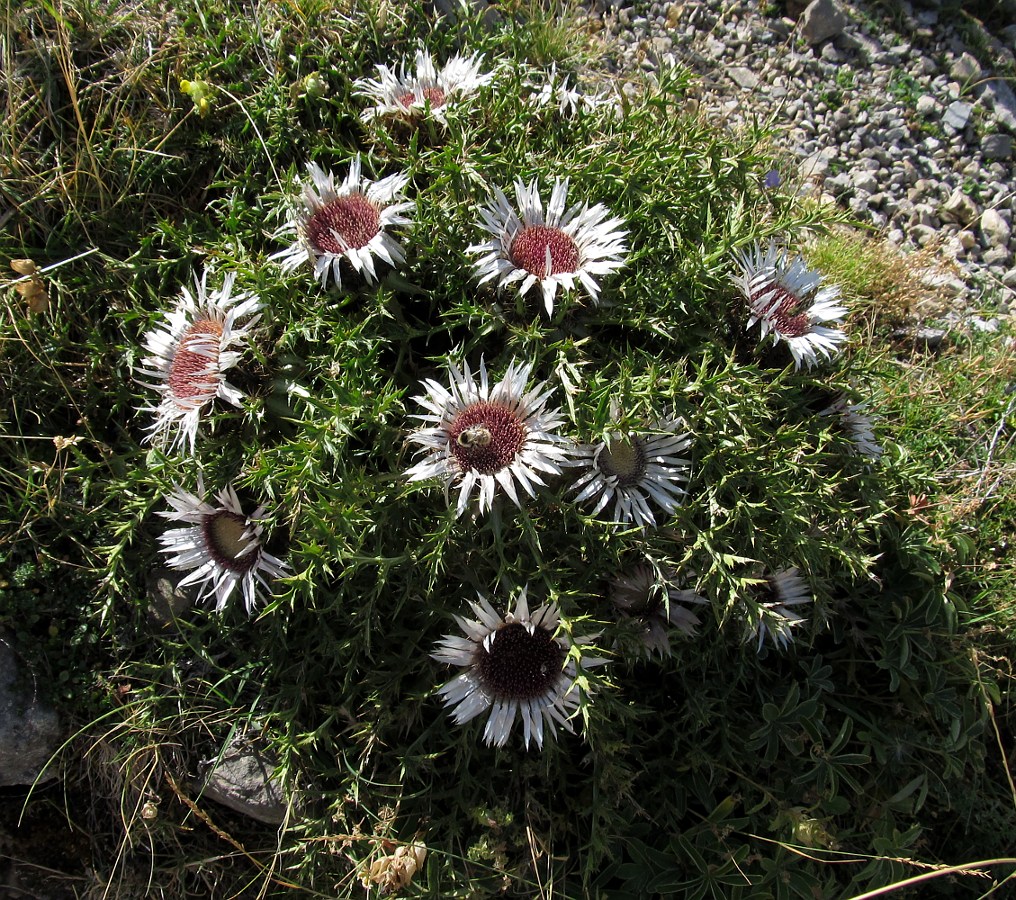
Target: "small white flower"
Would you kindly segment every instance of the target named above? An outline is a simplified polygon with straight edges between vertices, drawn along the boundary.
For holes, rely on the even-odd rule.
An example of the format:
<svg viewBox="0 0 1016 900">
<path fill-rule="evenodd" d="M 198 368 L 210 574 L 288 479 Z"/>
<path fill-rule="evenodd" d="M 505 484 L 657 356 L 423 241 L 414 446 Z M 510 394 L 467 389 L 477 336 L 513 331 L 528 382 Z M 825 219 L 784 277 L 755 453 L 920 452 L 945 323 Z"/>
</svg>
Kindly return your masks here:
<svg viewBox="0 0 1016 900">
<path fill-rule="evenodd" d="M 466 363 L 461 370 L 449 360 L 449 389 L 429 378 L 422 383 L 427 393 L 414 399 L 428 412 L 412 415 L 427 425 L 409 436 L 409 440 L 421 445 L 426 455 L 405 473 L 411 482 L 435 478 L 444 478 L 446 498 L 451 484 L 461 481 L 455 515 L 465 512 L 473 489 L 478 488 L 480 512 L 489 511 L 499 486 L 517 506 L 521 506 L 516 483 L 531 497 L 535 497 L 534 485 L 545 486 L 540 473 L 558 475 L 567 463 L 569 442 L 555 432 L 564 423 L 559 411 L 545 408 L 552 390 L 546 390 L 543 381 L 527 391 L 531 366 L 512 361 L 501 381 L 491 387 L 485 365 L 481 359 L 478 384 Z"/>
<path fill-rule="evenodd" d="M 837 286 L 821 287 L 822 276 L 808 269 L 801 257 L 791 258 L 772 241 L 764 252 L 757 243 L 750 250 L 735 253 L 735 260 L 740 270 L 732 279 L 750 305 L 749 329 L 759 322 L 762 340 L 771 334 L 775 343 L 786 342 L 798 370 L 803 363 L 809 369 L 822 357 L 830 359 L 841 350 L 846 338 L 845 333 L 821 323 L 840 324 L 848 309 L 838 303 L 840 294 Z"/>
<path fill-rule="evenodd" d="M 848 437 L 855 452 L 875 461 L 881 457 L 883 450 L 875 439 L 873 422 L 864 412 L 867 407 L 866 403 L 855 404 L 850 402 L 846 395 L 840 394 L 829 407 L 822 411 L 820 415 L 836 417 Z"/>
<path fill-rule="evenodd" d="M 608 592 L 609 599 L 622 614 L 638 623 L 641 628 L 640 638 L 646 655 L 657 653 L 662 657 L 671 655 L 669 632 L 671 625 L 688 637 L 693 637 L 700 622 L 698 617 L 688 606 L 707 604 L 706 600 L 693 590 L 679 589 L 675 583 L 676 574 L 670 570 L 659 571 L 653 566 L 644 562 L 636 565 L 631 570 L 616 576 L 610 582 Z"/>
<path fill-rule="evenodd" d="M 295 241 L 284 250 L 271 254 L 270 258 L 279 261 L 284 271 L 290 272 L 309 264 L 313 266 L 315 278 L 326 288 L 330 275 L 341 289 L 341 266 L 343 259 L 370 284 L 376 283 L 375 257 L 395 268 L 405 262 L 404 250 L 385 229 L 408 224 L 412 221 L 402 214 L 414 208 L 414 202 L 403 200 L 403 192 L 410 178 L 404 174 L 394 174 L 378 181 L 362 178 L 359 155 L 352 160 L 345 180 L 336 188 L 334 175 L 312 162 L 306 165 L 311 181 L 302 184 L 302 196 L 288 221 L 273 234 L 278 238 L 295 237 Z"/>
<path fill-rule="evenodd" d="M 545 729 L 555 738 L 557 724 L 572 732 L 569 717 L 580 704 L 580 690 L 575 682 L 577 671 L 576 661 L 569 651 L 573 642 L 565 633 L 556 634 L 561 619 L 556 605 L 549 601 L 531 614 L 528 607 L 526 588 L 522 588 L 513 611 L 500 616 L 484 596 L 469 604 L 478 619 L 454 617 L 466 636 L 445 635 L 431 656 L 436 660 L 466 669 L 438 690 L 446 706 L 454 707 L 453 721 L 462 724 L 490 709 L 483 737 L 485 744 L 502 747 L 507 741 L 516 717 L 521 714 L 524 740 L 527 750 L 532 742 L 542 750 Z M 603 664 L 604 659 L 587 657 L 581 661 L 584 669 Z M 592 636 L 574 638 L 577 644 L 586 643 Z"/>
<path fill-rule="evenodd" d="M 686 492 L 682 485 L 688 478 L 690 460 L 679 455 L 690 446 L 690 435 L 677 432 L 683 425 L 682 420 L 664 419 L 645 433 L 617 433 L 609 435 L 606 441 L 581 447 L 575 456 L 585 461 L 586 470 L 572 488 L 577 492 L 574 502 L 595 501 L 593 516 L 613 502 L 612 520 L 618 523 L 634 523 L 644 528 L 657 524 L 652 505 L 656 506 L 669 516 L 678 508 Z"/>
<path fill-rule="evenodd" d="M 503 192 L 495 186 L 493 199 L 480 209 L 481 227 L 492 236 L 488 242 L 468 247 L 467 252 L 482 254 L 475 266 L 480 285 L 493 279 L 499 289 L 518 282 L 520 296 L 539 284 L 548 314 L 552 314 L 557 290 L 571 291 L 580 283 L 594 302 L 599 296 L 599 286 L 593 277 L 613 273 L 624 264 L 626 231 L 622 229 L 623 219 L 611 216 L 605 205 L 576 204 L 566 208 L 569 179 L 556 179 L 546 211 L 543 206 L 535 178 L 528 186 L 520 179 L 515 181 L 515 195 L 519 212 L 515 211 Z"/>
<path fill-rule="evenodd" d="M 559 76 L 556 69 L 556 64 L 552 64 L 546 80 L 541 83 L 527 85 L 534 93 L 530 102 L 539 107 L 556 106 L 561 117 L 573 118 L 581 112 L 589 113 L 608 107 L 617 112 L 618 106 L 616 99 L 605 93 L 588 93 L 576 87 L 571 87 L 568 76 Z"/>
<path fill-rule="evenodd" d="M 288 566 L 264 550 L 261 539 L 264 527 L 260 523 L 265 509 L 261 506 L 249 516 L 245 515 L 233 487 L 229 484 L 215 495 L 216 506 L 205 501 L 203 481 L 199 478 L 197 495 L 177 485 L 167 499 L 173 510 L 158 514 L 170 520 L 189 523 L 189 527 L 171 529 L 161 536 L 162 552 L 172 555 L 167 564 L 172 568 L 193 571 L 179 582 L 180 586 L 195 584 L 199 586 L 199 601 L 215 594 L 217 612 L 223 610 L 234 589 L 240 587 L 248 614 L 252 613 L 256 600 L 256 582 L 268 589 L 266 578 L 277 578 L 286 574 Z"/>
<path fill-rule="evenodd" d="M 147 353 L 136 373 L 140 381 L 160 392 L 158 406 L 141 408 L 141 412 L 154 412 L 156 419 L 146 439 L 171 450 L 185 445 L 193 455 L 201 413 L 217 397 L 235 406 L 241 406 L 244 394 L 226 380 L 224 372 L 236 365 L 240 357 L 239 347 L 246 342 L 252 329 L 259 319 L 260 301 L 248 294 L 232 294 L 235 273 L 225 274 L 221 290 L 208 292 L 206 270 L 199 279 L 195 274 L 195 294 L 183 287 L 177 307 L 168 314 L 166 323 L 145 334 L 144 343 Z"/>
<path fill-rule="evenodd" d="M 491 81 L 493 74 L 481 74 L 482 56 L 453 56 L 439 73 L 430 54 L 421 49 L 416 52 L 414 73 L 407 71 L 406 63 L 402 61 L 398 74 L 386 65 L 377 64 L 378 79 L 362 78 L 354 81 L 354 94 L 365 97 L 374 104 L 362 113 L 363 122 L 369 122 L 378 117 L 388 116 L 415 117 L 429 110 L 432 117 L 442 123 L 446 121 L 446 109 L 449 104 L 470 94 Z"/>
<path fill-rule="evenodd" d="M 757 639 L 757 651 L 761 651 L 767 635 L 778 649 L 785 650 L 793 640 L 793 629 L 805 622 L 805 618 L 791 608 L 814 602 L 808 587 L 796 568 L 778 571 L 766 577 L 763 592 L 769 599 L 760 600 L 748 608 L 746 617 L 745 642 Z"/>
</svg>

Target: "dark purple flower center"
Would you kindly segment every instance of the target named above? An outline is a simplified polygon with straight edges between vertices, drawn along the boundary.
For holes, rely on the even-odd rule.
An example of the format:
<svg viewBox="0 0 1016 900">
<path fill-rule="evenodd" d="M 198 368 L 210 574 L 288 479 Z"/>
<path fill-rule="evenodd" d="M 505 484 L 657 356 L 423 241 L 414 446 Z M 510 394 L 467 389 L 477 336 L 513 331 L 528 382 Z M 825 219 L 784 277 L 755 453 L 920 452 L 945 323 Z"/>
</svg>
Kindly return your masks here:
<svg viewBox="0 0 1016 900">
<path fill-rule="evenodd" d="M 807 312 L 808 304 L 781 285 L 777 284 L 771 288 L 753 295 L 751 299 L 754 308 L 764 297 L 765 317 L 775 332 L 784 337 L 799 337 L 811 331 L 811 321 Z"/>
<path fill-rule="evenodd" d="M 217 565 L 239 575 L 247 574 L 256 564 L 259 554 L 254 550 L 242 555 L 247 548 L 257 541 L 249 536 L 245 537 L 248 530 L 247 518 L 227 510 L 220 510 L 204 517 L 201 524 L 202 532 L 206 548 Z"/>
<path fill-rule="evenodd" d="M 476 669 L 483 687 L 495 698 L 501 700 L 529 700 L 546 696 L 562 673 L 566 652 L 547 629 L 537 626 L 532 633 L 521 623 L 511 623 L 502 626 L 486 641 L 477 648 Z"/>
<path fill-rule="evenodd" d="M 618 487 L 627 488 L 638 483 L 646 473 L 647 463 L 644 440 L 634 435 L 626 437 L 618 436 L 610 439 L 600 451 L 596 459 L 596 464 L 600 471 L 606 475 L 616 477 Z"/>
<path fill-rule="evenodd" d="M 310 243 L 316 250 L 340 255 L 349 249 L 360 249 L 370 242 L 380 231 L 380 212 L 363 194 L 355 193 L 333 199 L 311 215 L 306 227 L 307 237 Z"/>
<path fill-rule="evenodd" d="M 579 250 L 574 240 L 561 229 L 542 225 L 533 225 L 525 228 L 514 238 L 509 250 L 510 261 L 516 266 L 524 269 L 539 278 L 544 278 L 561 273 L 574 273 L 579 267 Z"/>
<path fill-rule="evenodd" d="M 443 106 L 446 102 L 446 94 L 442 89 L 436 86 L 432 86 L 423 89 L 422 93 L 423 99 L 429 103 L 432 109 Z M 400 106 L 408 108 L 416 101 L 416 96 L 414 92 L 408 92 L 398 97 L 397 102 Z"/>
<path fill-rule="evenodd" d="M 456 416 L 447 430 L 450 448 L 460 468 L 471 470 L 484 474 L 494 474 L 514 461 L 523 447 L 527 434 L 527 426 L 513 410 L 499 403 L 480 401 L 465 408 Z"/>
<path fill-rule="evenodd" d="M 223 330 L 222 324 L 216 320 L 201 319 L 188 327 L 179 342 L 171 363 L 168 376 L 169 387 L 174 397 L 180 400 L 206 399 L 216 393 L 218 386 L 218 356 Z"/>
</svg>

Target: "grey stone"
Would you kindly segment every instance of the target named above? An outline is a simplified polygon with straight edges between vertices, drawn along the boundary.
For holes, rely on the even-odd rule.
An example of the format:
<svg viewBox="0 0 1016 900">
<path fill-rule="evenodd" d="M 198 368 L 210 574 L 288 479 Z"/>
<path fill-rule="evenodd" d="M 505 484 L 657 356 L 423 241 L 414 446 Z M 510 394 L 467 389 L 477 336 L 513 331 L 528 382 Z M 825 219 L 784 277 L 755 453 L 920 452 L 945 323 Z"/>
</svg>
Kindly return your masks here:
<svg viewBox="0 0 1016 900">
<path fill-rule="evenodd" d="M 967 291 L 965 283 L 959 278 L 942 268 L 930 267 L 916 273 L 919 281 L 925 286 L 959 298 Z"/>
<path fill-rule="evenodd" d="M 17 654 L 5 637 L 0 636 L 0 786 L 30 785 L 38 781 L 48 781 L 56 776 L 56 767 L 46 765 L 61 743 L 62 734 L 59 719 L 55 711 L 39 700 L 34 682 L 30 674 L 26 677 L 19 667 Z"/>
<path fill-rule="evenodd" d="M 826 190 L 835 195 L 839 195 L 847 193 L 852 190 L 853 184 L 850 176 L 846 173 L 839 173 L 826 179 L 824 185 Z"/>
<path fill-rule="evenodd" d="M 1011 136 L 998 133 L 986 135 L 981 142 L 981 152 L 984 159 L 991 160 L 1007 160 L 1012 158 L 1013 150 L 1013 139 Z"/>
<path fill-rule="evenodd" d="M 958 131 L 962 131 L 969 122 L 973 109 L 971 104 L 960 101 L 955 101 L 947 107 L 943 116 L 943 122 Z"/>
<path fill-rule="evenodd" d="M 992 105 L 996 120 L 1002 125 L 1012 131 L 1016 132 L 1016 94 L 1005 80 L 993 79 L 985 83 L 982 94 Z"/>
<path fill-rule="evenodd" d="M 811 154 L 800 162 L 799 173 L 802 179 L 824 179 L 828 172 L 830 167 L 830 160 L 825 150 Z"/>
<path fill-rule="evenodd" d="M 916 345 L 929 349 L 936 349 L 941 345 L 947 334 L 946 330 L 927 327 L 897 329 L 893 334 L 895 339 L 911 340 Z"/>
<path fill-rule="evenodd" d="M 1006 27 L 1001 30 L 1000 35 L 1001 37 L 1011 49 L 1016 50 L 1016 24 L 1006 26 Z"/>
<path fill-rule="evenodd" d="M 937 235 L 937 230 L 929 226 L 917 224 L 910 227 L 910 237 L 918 246 L 923 247 L 934 240 Z"/>
<path fill-rule="evenodd" d="M 977 246 L 977 239 L 975 234 L 969 230 L 962 230 L 957 233 L 956 239 L 959 245 L 965 250 L 970 250 Z"/>
<path fill-rule="evenodd" d="M 999 327 L 999 322 L 997 318 L 992 318 L 987 320 L 975 315 L 969 317 L 968 321 L 975 330 L 988 333 L 993 333 L 998 331 Z"/>
<path fill-rule="evenodd" d="M 874 194 L 878 189 L 878 182 L 874 175 L 869 171 L 859 171 L 854 173 L 852 181 L 855 190 L 864 192 L 868 194 Z"/>
<path fill-rule="evenodd" d="M 747 90 L 754 90 L 758 87 L 759 79 L 758 75 L 751 69 L 744 67 L 731 67 L 727 72 L 731 79 L 741 88 Z"/>
<path fill-rule="evenodd" d="M 978 60 L 968 52 L 964 52 L 959 58 L 954 61 L 950 69 L 950 77 L 962 83 L 968 83 L 977 80 L 982 77 L 982 70 Z"/>
<path fill-rule="evenodd" d="M 1010 269 L 1001 276 L 1002 283 L 1008 288 L 1016 290 L 1016 269 Z"/>
<path fill-rule="evenodd" d="M 917 114 L 923 117 L 929 117 L 937 113 L 940 107 L 938 102 L 933 96 L 925 94 L 918 98 L 916 105 L 916 110 Z"/>
<path fill-rule="evenodd" d="M 237 733 L 224 749 L 206 776 L 203 791 L 203 795 L 239 813 L 268 824 L 280 824 L 286 819 L 288 807 L 287 791 L 276 773 L 278 761 L 270 752 L 257 747 L 258 740 L 255 735 L 247 736 Z"/>
<path fill-rule="evenodd" d="M 193 603 L 196 593 L 194 587 L 179 588 L 179 583 L 188 573 L 166 568 L 156 568 L 150 572 L 147 578 L 148 608 L 149 620 L 153 623 L 167 628 L 173 625 Z"/>
<path fill-rule="evenodd" d="M 1007 246 L 1011 236 L 1011 227 L 1002 217 L 996 209 L 987 209 L 980 216 L 980 230 L 989 246 Z"/>
<path fill-rule="evenodd" d="M 989 266 L 1006 266 L 1010 264 L 1012 260 L 1012 254 L 1007 247 L 1001 246 L 994 246 L 985 251 L 982 258 L 984 263 Z"/>
<path fill-rule="evenodd" d="M 979 215 L 980 211 L 976 203 L 960 190 L 955 190 L 943 206 L 940 214 L 943 221 L 954 222 L 964 226 L 972 223 Z"/>
<path fill-rule="evenodd" d="M 882 46 L 877 40 L 857 31 L 844 31 L 836 37 L 836 42 L 842 49 L 855 51 L 869 60 L 873 60 L 884 52 Z"/>
<path fill-rule="evenodd" d="M 849 22 L 847 16 L 834 0 L 813 0 L 802 13 L 798 23 L 802 37 L 812 46 L 839 35 Z"/>
</svg>

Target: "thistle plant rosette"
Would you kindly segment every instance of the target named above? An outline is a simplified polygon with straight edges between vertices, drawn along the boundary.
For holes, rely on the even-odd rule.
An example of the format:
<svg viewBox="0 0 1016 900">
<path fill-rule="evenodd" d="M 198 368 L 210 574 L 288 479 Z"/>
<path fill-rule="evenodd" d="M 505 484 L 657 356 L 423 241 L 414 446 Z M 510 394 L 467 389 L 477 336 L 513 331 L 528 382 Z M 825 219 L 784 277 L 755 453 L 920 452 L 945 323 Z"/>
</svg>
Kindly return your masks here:
<svg viewBox="0 0 1016 900">
<path fill-rule="evenodd" d="M 285 272 L 292 272 L 307 264 L 312 265 L 315 277 L 325 289 L 331 276 L 338 288 L 342 287 L 341 268 L 344 259 L 370 285 L 377 281 L 375 257 L 395 268 L 406 262 L 402 246 L 385 230 L 390 227 L 407 225 L 412 221 L 402 214 L 414 208 L 414 202 L 403 200 L 403 192 L 409 181 L 409 175 L 395 173 L 375 182 L 362 176 L 359 154 L 351 162 L 346 178 L 336 188 L 334 174 L 313 162 L 306 164 L 311 181 L 303 183 L 301 197 L 287 222 L 275 232 L 274 237 L 285 238 L 295 235 L 295 241 L 287 248 L 270 255 L 270 259 L 277 260 Z"/>
<path fill-rule="evenodd" d="M 685 495 L 684 485 L 689 478 L 690 460 L 681 455 L 691 444 L 691 435 L 682 431 L 684 424 L 681 419 L 665 418 L 645 432 L 611 433 L 601 442 L 580 447 L 576 452 L 576 466 L 584 466 L 585 470 L 573 486 L 575 503 L 594 502 L 592 515 L 597 515 L 613 503 L 612 520 L 619 524 L 636 524 L 644 529 L 657 524 L 653 505 L 670 517 L 680 505 Z"/>
<path fill-rule="evenodd" d="M 442 477 L 447 501 L 450 487 L 459 480 L 456 517 L 465 512 L 475 487 L 478 492 L 479 512 L 490 512 L 498 487 L 521 509 L 518 484 L 530 497 L 535 497 L 535 486 L 546 486 L 541 474 L 560 475 L 569 461 L 571 442 L 556 432 L 564 422 L 559 410 L 546 408 L 553 390 L 545 390 L 545 381 L 527 390 L 531 365 L 511 361 L 502 380 L 491 387 L 485 363 L 481 358 L 478 383 L 466 362 L 461 371 L 452 361 L 448 362 L 449 388 L 430 378 L 421 382 L 427 393 L 414 398 L 428 412 L 411 415 L 427 425 L 409 435 L 409 441 L 422 445 L 424 457 L 405 472 L 410 482 Z"/>
<path fill-rule="evenodd" d="M 257 584 L 270 591 L 267 579 L 282 577 L 288 572 L 289 566 L 267 552 L 262 545 L 264 507 L 259 507 L 249 516 L 244 513 L 234 488 L 229 484 L 215 495 L 216 506 L 206 502 L 203 481 L 199 478 L 197 495 L 177 485 L 167 499 L 173 510 L 158 514 L 169 520 L 189 523 L 187 527 L 173 529 L 160 536 L 161 551 L 172 556 L 166 563 L 173 569 L 194 570 L 179 582 L 180 586 L 197 584 L 199 602 L 215 595 L 217 613 L 222 611 L 234 590 L 239 586 L 249 615 L 255 606 Z"/>
<path fill-rule="evenodd" d="M 557 725 L 572 733 L 570 717 L 581 703 L 581 691 L 576 682 L 578 667 L 572 647 L 592 641 L 595 636 L 570 637 L 557 629 L 562 621 L 557 606 L 549 601 L 530 614 L 526 587 L 520 591 L 514 610 L 501 617 L 485 597 L 469 604 L 478 619 L 454 617 L 466 636 L 445 635 L 431 656 L 438 661 L 466 669 L 438 690 L 447 707 L 454 707 L 453 722 L 461 725 L 490 709 L 482 740 L 489 746 L 505 746 L 516 718 L 521 716 L 526 750 L 533 741 L 542 750 L 545 730 L 555 737 Z M 581 667 L 587 669 L 606 663 L 606 659 L 578 655 Z"/>
<path fill-rule="evenodd" d="M 807 619 L 793 608 L 814 602 L 810 590 L 796 567 L 779 571 L 765 577 L 760 595 L 769 599 L 758 599 L 747 609 L 744 639 L 746 643 L 757 639 L 757 651 L 761 652 L 767 636 L 778 650 L 785 650 L 794 640 L 794 629 L 799 628 Z"/>
<path fill-rule="evenodd" d="M 261 303 L 250 294 L 233 294 L 235 273 L 225 274 L 221 289 L 209 292 L 207 285 L 208 272 L 204 271 L 194 278 L 194 293 L 183 286 L 177 307 L 168 314 L 166 323 L 145 334 L 144 347 L 148 354 L 136 370 L 139 381 L 159 392 L 159 405 L 141 407 L 139 411 L 155 413 L 155 423 L 148 428 L 147 440 L 172 451 L 183 445 L 193 454 L 200 421 L 205 408 L 218 397 L 239 408 L 245 395 L 226 380 L 224 372 L 238 364 L 241 354 L 238 348 L 246 342 L 260 318 Z"/>
<path fill-rule="evenodd" d="M 612 273 L 622 266 L 627 252 L 623 218 L 613 217 L 604 205 L 575 204 L 567 208 L 568 179 L 556 179 L 546 211 L 540 198 L 536 178 L 528 185 L 518 178 L 514 184 L 518 214 L 501 189 L 495 186 L 493 199 L 480 209 L 481 227 L 492 236 L 486 243 L 468 246 L 467 252 L 483 254 L 474 264 L 480 285 L 493 280 L 499 290 L 517 282 L 522 297 L 539 284 L 548 315 L 552 314 L 558 290 L 571 291 L 580 283 L 594 302 L 599 300 L 599 286 L 594 277 Z"/>
<path fill-rule="evenodd" d="M 668 569 L 660 570 L 646 562 L 641 562 L 630 569 L 613 577 L 608 585 L 608 598 L 622 616 L 637 623 L 643 656 L 671 656 L 670 632 L 672 628 L 689 638 L 695 636 L 700 620 L 690 607 L 697 605 L 705 605 L 708 601 L 693 590 L 678 588 L 676 582 L 676 573 Z"/>
<path fill-rule="evenodd" d="M 802 257 L 791 258 L 772 241 L 764 252 L 759 244 L 735 254 L 735 261 L 741 273 L 731 278 L 750 306 L 749 331 L 757 322 L 760 326 L 762 342 L 771 334 L 775 343 L 786 342 L 798 370 L 803 363 L 810 370 L 821 358 L 830 359 L 840 351 L 846 339 L 845 333 L 822 323 L 841 323 L 848 310 L 837 302 L 840 296 L 839 287 L 832 285 L 822 287 L 822 275 L 807 268 Z"/>
<path fill-rule="evenodd" d="M 404 61 L 400 64 L 398 75 L 389 65 L 377 64 L 378 79 L 363 78 L 353 81 L 354 94 L 364 97 L 373 104 L 360 115 L 365 124 L 381 117 L 392 116 L 411 119 L 428 112 L 437 122 L 446 123 L 447 108 L 453 101 L 463 99 L 491 81 L 494 73 L 481 73 L 482 55 L 455 55 L 438 71 L 430 54 L 420 49 L 415 55 L 415 73 L 408 71 Z"/>
<path fill-rule="evenodd" d="M 841 394 L 820 415 L 834 417 L 840 425 L 849 441 L 852 451 L 874 462 L 881 458 L 883 450 L 875 438 L 874 425 L 871 419 L 865 412 L 867 403 L 851 403 L 847 395 Z"/>
</svg>

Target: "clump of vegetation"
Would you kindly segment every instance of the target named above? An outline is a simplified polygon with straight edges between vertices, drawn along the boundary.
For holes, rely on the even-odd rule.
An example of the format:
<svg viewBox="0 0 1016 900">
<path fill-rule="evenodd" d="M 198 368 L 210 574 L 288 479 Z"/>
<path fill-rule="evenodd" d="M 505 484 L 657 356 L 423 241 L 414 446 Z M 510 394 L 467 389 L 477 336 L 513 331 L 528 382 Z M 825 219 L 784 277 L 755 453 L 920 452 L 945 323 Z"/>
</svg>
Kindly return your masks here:
<svg viewBox="0 0 1016 900">
<path fill-rule="evenodd" d="M 890 243 L 849 228 L 834 228 L 817 235 L 803 250 L 809 263 L 839 285 L 849 300 L 852 318 L 857 322 L 880 328 L 883 332 L 942 309 L 943 305 L 942 289 L 936 287 L 936 280 L 940 283 L 951 273 L 932 246 L 906 254 Z"/>
<path fill-rule="evenodd" d="M 87 895 L 847 896 L 926 872 L 928 896 L 974 896 L 1008 875 L 1001 863 L 974 875 L 940 876 L 950 866 L 1008 854 L 1016 808 L 1007 777 L 1011 645 L 984 559 L 958 515 L 940 515 L 943 469 L 963 452 L 959 414 L 923 435 L 929 403 L 916 384 L 904 390 L 898 351 L 856 325 L 866 306 L 893 316 L 910 310 L 909 264 L 834 234 L 804 247 L 804 233 L 823 232 L 831 213 L 779 191 L 762 128 L 724 134 L 690 110 L 689 74 L 677 68 L 621 91 L 585 90 L 577 32 L 527 4 L 440 24 L 429 8 L 320 2 L 263 6 L 255 14 L 229 1 L 115 14 L 87 5 L 24 4 L 5 24 L 7 192 L 19 202 L 0 249 L 12 259 L 33 259 L 47 292 L 46 312 L 32 312 L 15 290 L 4 293 L 1 500 L 2 614 L 29 631 L 80 635 L 64 710 L 78 728 L 63 757 L 72 822 L 89 825 Z M 269 826 L 209 798 L 208 775 L 229 754 L 255 752 L 281 793 Z M 979 427 L 998 420 L 999 394 L 985 387 Z M 907 360 L 905 371 L 935 377 L 932 361 Z M 1012 499 L 1000 483 L 991 496 L 1001 512 Z M 562 78 L 545 92 L 547 60 Z"/>
</svg>

